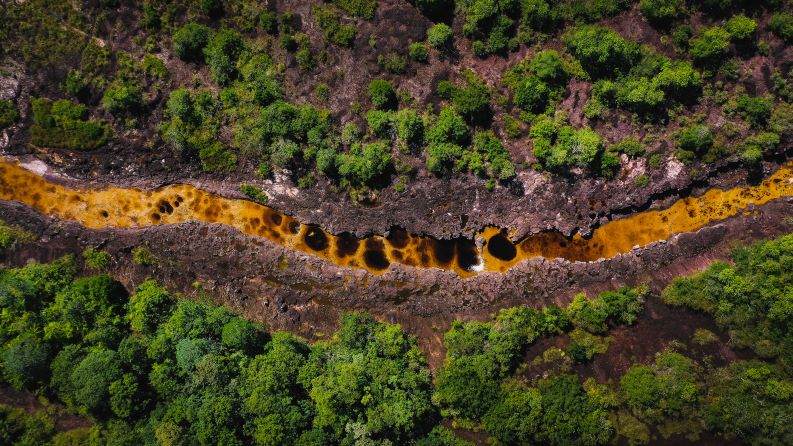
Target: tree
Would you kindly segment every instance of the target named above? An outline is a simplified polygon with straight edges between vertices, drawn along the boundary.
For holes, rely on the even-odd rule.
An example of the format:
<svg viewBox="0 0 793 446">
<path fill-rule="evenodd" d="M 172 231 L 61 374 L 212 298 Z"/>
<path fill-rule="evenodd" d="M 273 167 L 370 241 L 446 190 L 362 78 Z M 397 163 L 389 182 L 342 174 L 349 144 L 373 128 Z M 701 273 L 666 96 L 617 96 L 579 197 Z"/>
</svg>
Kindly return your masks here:
<svg viewBox="0 0 793 446">
<path fill-rule="evenodd" d="M 339 156 L 339 171 L 340 175 L 356 185 L 363 185 L 368 184 L 377 178 L 385 174 L 391 166 L 392 158 L 389 145 L 377 142 L 379 143 L 361 144 L 357 144 L 352 147 L 349 153 L 344 153 Z"/>
<path fill-rule="evenodd" d="M 85 339 L 89 341 L 100 342 L 113 342 L 113 339 L 104 339 L 105 330 L 112 330 L 120 324 L 121 302 L 126 298 L 126 293 L 122 285 L 107 275 L 99 275 L 77 279 L 56 295 L 53 303 L 43 311 L 44 316 L 48 322 L 44 329 L 45 339 L 51 339 L 60 341 L 73 340 L 77 341 Z M 89 334 L 97 336 L 94 340 Z"/>
<path fill-rule="evenodd" d="M 110 391 L 111 384 L 122 377 L 121 365 L 117 353 L 111 350 L 99 349 L 89 352 L 76 366 L 69 375 L 70 391 L 66 396 L 67 400 L 82 410 L 101 418 L 107 417 L 111 408 Z"/>
<path fill-rule="evenodd" d="M 665 93 L 667 97 L 686 103 L 692 102 L 700 95 L 701 85 L 701 74 L 693 68 L 689 62 L 683 61 L 671 61 L 663 64 L 662 68 L 652 79 L 653 85 Z"/>
<path fill-rule="evenodd" d="M 397 102 L 396 90 L 391 82 L 381 79 L 375 79 L 369 83 L 368 92 L 371 102 L 376 109 L 386 110 L 396 108 Z"/>
<path fill-rule="evenodd" d="M 469 139 L 468 128 L 463 118 L 454 110 L 450 108 L 443 108 L 440 112 L 436 121 L 429 129 L 426 134 L 426 141 L 432 144 L 437 144 L 450 143 L 460 145 L 466 145 Z"/>
<path fill-rule="evenodd" d="M 414 109 L 402 109 L 395 114 L 393 120 L 397 136 L 408 144 L 417 146 L 423 144 L 424 132 L 424 124 L 422 119 Z"/>
<path fill-rule="evenodd" d="M 33 333 L 23 333 L 5 344 L 0 351 L 0 369 L 3 379 L 19 390 L 25 389 L 34 390 L 39 386 L 47 381 L 49 369 L 48 365 L 50 359 L 49 346 Z"/>
<path fill-rule="evenodd" d="M 513 100 L 516 105 L 522 110 L 527 112 L 538 113 L 542 112 L 547 107 L 550 93 L 547 85 L 536 76 L 529 76 L 520 82 L 515 90 L 515 94 Z"/>
<path fill-rule="evenodd" d="M 244 43 L 241 35 L 237 31 L 229 29 L 220 29 L 209 41 L 203 51 L 205 59 L 211 70 L 214 79 L 221 85 L 228 85 L 237 75 L 236 63 L 244 48 Z"/>
<path fill-rule="evenodd" d="M 787 43 L 793 42 L 793 16 L 792 14 L 782 11 L 773 14 L 769 20 L 768 25 L 769 29 L 776 35 Z"/>
<path fill-rule="evenodd" d="M 234 350 L 242 351 L 249 354 L 262 349 L 265 341 L 263 334 L 254 324 L 241 318 L 235 317 L 224 325 L 221 334 L 221 341 L 224 347 Z"/>
<path fill-rule="evenodd" d="M 614 428 L 609 420 L 607 411 L 584 391 L 578 377 L 573 375 L 560 375 L 540 382 L 539 388 L 542 398 L 543 415 L 540 424 L 540 431 L 537 436 L 537 442 L 553 445 L 608 445 L 614 434 Z"/>
<path fill-rule="evenodd" d="M 529 70 L 538 78 L 544 82 L 553 85 L 563 85 L 567 83 L 569 77 L 564 62 L 557 51 L 553 50 L 542 50 L 533 57 L 529 66 Z"/>
<path fill-rule="evenodd" d="M 143 108 L 144 102 L 140 88 L 135 85 L 127 83 L 115 83 L 106 90 L 102 98 L 102 106 L 114 115 L 119 115 L 128 112 L 136 112 Z"/>
<path fill-rule="evenodd" d="M 426 165 L 428 170 L 435 175 L 442 175 L 448 172 L 455 162 L 463 153 L 462 148 L 454 143 L 434 143 L 427 146 L 427 152 Z"/>
<path fill-rule="evenodd" d="M 538 389 L 515 386 L 517 387 L 508 391 L 502 400 L 492 407 L 483 418 L 483 424 L 488 433 L 497 439 L 500 443 L 513 445 L 533 443 L 539 429 L 539 424 L 542 417 L 542 395 Z"/>
<path fill-rule="evenodd" d="M 730 34 L 720 26 L 714 26 L 703 31 L 699 37 L 691 39 L 689 53 L 694 60 L 701 64 L 711 64 L 719 61 L 725 56 L 730 43 Z"/>
<path fill-rule="evenodd" d="M 208 44 L 210 35 L 210 31 L 207 26 L 193 22 L 184 25 L 173 33 L 173 44 L 176 55 L 181 59 L 186 61 L 203 62 L 204 58 L 203 50 Z"/>
<path fill-rule="evenodd" d="M 169 318 L 173 307 L 173 301 L 165 290 L 152 280 L 148 280 L 139 286 L 137 290 L 131 297 L 127 306 L 127 312 L 126 316 L 132 330 L 144 334 L 153 334 L 157 327 Z"/>
<path fill-rule="evenodd" d="M 16 107 L 12 101 L 8 100 L 0 100 L 0 129 L 6 128 L 15 122 L 19 117 L 19 113 Z"/>
</svg>

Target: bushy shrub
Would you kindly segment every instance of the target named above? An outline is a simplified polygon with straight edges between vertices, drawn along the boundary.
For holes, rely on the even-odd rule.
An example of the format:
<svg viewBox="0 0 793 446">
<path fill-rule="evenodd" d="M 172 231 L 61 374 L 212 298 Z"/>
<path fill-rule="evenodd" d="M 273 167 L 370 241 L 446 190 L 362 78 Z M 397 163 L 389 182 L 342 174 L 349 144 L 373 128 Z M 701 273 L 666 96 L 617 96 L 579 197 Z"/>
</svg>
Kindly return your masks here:
<svg viewBox="0 0 793 446">
<path fill-rule="evenodd" d="M 83 251 L 82 255 L 87 266 L 95 270 L 102 270 L 106 269 L 109 265 L 111 258 L 110 254 L 105 251 L 100 250 L 93 248 L 88 248 Z"/>
<path fill-rule="evenodd" d="M 490 92 L 485 84 L 471 73 L 467 78 L 464 85 L 456 85 L 448 81 L 443 81 L 439 84 L 438 89 L 439 96 L 451 101 L 455 111 L 462 116 L 469 122 L 483 124 L 489 123 L 491 118 L 490 99 Z"/>
<path fill-rule="evenodd" d="M 338 171 L 341 176 L 355 185 L 365 185 L 370 184 L 376 179 L 386 174 L 391 167 L 392 163 L 392 158 L 389 145 L 387 144 L 378 142 L 369 144 L 357 144 L 352 147 L 349 152 L 341 154 L 338 158 Z"/>
<path fill-rule="evenodd" d="M 435 175 L 442 175 L 449 172 L 456 161 L 463 155 L 463 149 L 459 145 L 448 142 L 442 142 L 438 143 L 433 143 L 427 146 L 427 150 L 426 165 L 428 170 Z"/>
<path fill-rule="evenodd" d="M 737 104 L 737 109 L 742 116 L 749 121 L 753 127 L 760 127 L 766 124 L 770 117 L 773 109 L 773 100 L 769 97 L 750 96 L 745 94 L 743 94 L 738 97 Z"/>
<path fill-rule="evenodd" d="M 744 41 L 750 39 L 754 34 L 757 27 L 756 21 L 744 15 L 736 15 L 731 18 L 725 23 L 724 28 L 729 34 L 731 39 L 735 41 Z"/>
<path fill-rule="evenodd" d="M 700 95 L 701 85 L 701 74 L 693 68 L 689 62 L 683 61 L 669 61 L 664 63 L 661 69 L 652 79 L 652 83 L 670 98 L 685 103 L 690 103 Z"/>
<path fill-rule="evenodd" d="M 237 157 L 223 146 L 218 140 L 207 144 L 200 148 L 198 154 L 203 170 L 207 172 L 216 172 L 216 173 L 233 171 L 237 163 Z"/>
<path fill-rule="evenodd" d="M 427 42 L 433 47 L 439 50 L 447 50 L 451 48 L 453 43 L 453 31 L 449 26 L 443 23 L 437 23 L 427 30 Z"/>
<path fill-rule="evenodd" d="M 684 15 L 685 13 L 685 0 L 641 0 L 639 4 L 639 8 L 643 15 L 652 23 L 658 25 L 667 25 L 672 21 Z"/>
<path fill-rule="evenodd" d="M 390 52 L 388 53 L 378 55 L 377 62 L 385 70 L 390 73 L 397 74 L 405 74 L 408 64 L 407 57 L 397 52 Z"/>
<path fill-rule="evenodd" d="M 429 55 L 428 51 L 427 44 L 420 42 L 416 42 L 410 44 L 408 49 L 410 58 L 418 62 L 423 63 L 427 63 L 429 59 Z"/>
<path fill-rule="evenodd" d="M 558 52 L 554 50 L 543 50 L 535 55 L 532 59 L 529 65 L 529 70 L 538 78 L 544 82 L 553 85 L 562 85 L 567 83 L 569 77 L 564 62 Z"/>
<path fill-rule="evenodd" d="M 114 115 L 139 111 L 143 108 L 144 104 L 143 96 L 140 88 L 136 85 L 128 83 L 113 83 L 105 92 L 102 98 L 102 106 Z"/>
<path fill-rule="evenodd" d="M 416 111 L 412 109 L 402 109 L 395 114 L 393 119 L 396 132 L 399 138 L 411 145 L 419 145 L 423 143 L 424 131 L 424 124 L 422 119 Z"/>
<path fill-rule="evenodd" d="M 18 119 L 19 115 L 17 108 L 11 100 L 0 100 L 0 129 L 5 128 L 11 125 Z"/>
<path fill-rule="evenodd" d="M 716 26 L 704 30 L 698 37 L 691 39 L 690 44 L 689 53 L 694 60 L 701 64 L 709 64 L 719 62 L 725 56 L 730 43 L 730 34 L 722 27 Z"/>
<path fill-rule="evenodd" d="M 467 144 L 469 139 L 468 128 L 463 118 L 451 108 L 443 108 L 439 114 L 435 123 L 430 127 L 426 133 L 426 139 L 429 144 L 436 144 L 451 143 L 462 146 Z"/>
<path fill-rule="evenodd" d="M 368 19 L 372 19 L 377 6 L 378 0 L 332 0 L 332 2 L 346 12 L 351 15 Z"/>
<path fill-rule="evenodd" d="M 706 153 L 713 146 L 714 140 L 711 130 L 707 125 L 701 124 L 692 124 L 681 130 L 677 136 L 677 144 L 680 149 L 700 156 Z"/>
<path fill-rule="evenodd" d="M 787 43 L 793 42 L 793 15 L 786 12 L 779 12 L 772 15 L 768 23 L 769 29 L 771 29 L 773 33 L 782 39 Z"/>
<path fill-rule="evenodd" d="M 207 63 L 211 70 L 214 79 L 221 85 L 228 85 L 237 75 L 236 63 L 244 48 L 244 43 L 240 34 L 236 31 L 228 29 L 221 29 L 210 39 L 203 52 Z"/>
<path fill-rule="evenodd" d="M 589 128 L 584 128 L 576 130 L 568 125 L 554 122 L 551 118 L 541 115 L 534 123 L 530 131 L 534 146 L 533 153 L 543 167 L 552 171 L 561 172 L 572 167 L 585 167 L 592 166 L 598 159 L 603 149 L 601 140 L 598 134 Z"/>
<path fill-rule="evenodd" d="M 331 7 L 320 5 L 315 5 L 312 9 L 312 13 L 318 25 L 323 32 L 325 39 L 339 46 L 346 47 L 351 47 L 353 44 L 357 35 L 357 30 L 355 26 L 350 24 L 342 24 L 340 15 Z"/>
<path fill-rule="evenodd" d="M 646 152 L 643 144 L 635 137 L 631 136 L 625 138 L 614 144 L 610 148 L 610 150 L 616 152 L 620 153 L 624 153 L 629 156 L 633 158 L 643 156 Z"/>
<path fill-rule="evenodd" d="M 550 91 L 546 83 L 535 76 L 528 76 L 519 82 L 515 90 L 513 101 L 521 110 L 533 113 L 540 113 L 544 111 L 548 105 Z"/>
<path fill-rule="evenodd" d="M 253 201 L 263 204 L 267 204 L 269 200 L 268 195 L 258 187 L 252 184 L 245 183 L 240 185 L 240 192 Z"/>
<path fill-rule="evenodd" d="M 390 139 L 391 135 L 392 127 L 393 112 L 380 110 L 371 110 L 366 114 L 367 125 L 370 133 L 377 138 L 383 138 Z"/>
<path fill-rule="evenodd" d="M 367 90 L 371 101 L 375 108 L 383 110 L 396 108 L 397 102 L 396 90 L 391 82 L 381 79 L 375 79 L 369 83 Z"/>
<path fill-rule="evenodd" d="M 176 55 L 182 60 L 200 62 L 204 61 L 204 55 L 203 51 L 209 42 L 210 32 L 209 27 L 197 23 L 191 22 L 184 25 L 173 34 L 173 44 Z"/>
</svg>

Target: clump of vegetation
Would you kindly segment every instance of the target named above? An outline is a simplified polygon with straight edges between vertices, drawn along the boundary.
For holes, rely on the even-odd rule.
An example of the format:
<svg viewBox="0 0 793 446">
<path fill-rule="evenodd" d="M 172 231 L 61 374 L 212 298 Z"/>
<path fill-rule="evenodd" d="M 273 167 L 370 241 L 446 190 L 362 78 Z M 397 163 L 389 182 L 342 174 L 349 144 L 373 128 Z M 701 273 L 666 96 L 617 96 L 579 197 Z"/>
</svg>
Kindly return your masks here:
<svg viewBox="0 0 793 446">
<path fill-rule="evenodd" d="M 46 98 L 35 98 L 31 100 L 33 119 L 33 124 L 30 128 L 31 143 L 38 146 L 62 148 L 77 150 L 89 150 L 105 145 L 110 135 L 110 129 L 108 125 L 102 122 L 87 119 L 87 108 L 81 104 L 76 104 L 68 100 L 59 100 L 53 101 Z"/>
<path fill-rule="evenodd" d="M 470 123 L 486 125 L 490 122 L 492 115 L 490 104 L 490 91 L 481 79 L 480 79 L 472 72 L 468 71 L 464 73 L 463 85 L 458 85 L 447 80 L 440 82 L 437 89 L 439 96 L 446 100 L 450 101 L 455 111 L 466 119 Z"/>
<path fill-rule="evenodd" d="M 773 14 L 769 20 L 768 25 L 772 32 L 787 43 L 793 42 L 793 17 L 790 13 L 781 11 Z"/>
<path fill-rule="evenodd" d="M 175 54 L 181 59 L 187 61 L 204 62 L 204 49 L 208 44 L 210 36 L 210 31 L 207 26 L 193 22 L 184 25 L 173 33 L 173 43 Z"/>
<path fill-rule="evenodd" d="M 641 50 L 638 44 L 622 38 L 609 28 L 592 25 L 583 25 L 574 28 L 563 36 L 563 40 L 570 52 L 580 61 L 582 65 L 593 78 L 611 77 L 626 73 L 641 57 Z"/>
<path fill-rule="evenodd" d="M 451 49 L 453 42 L 453 32 L 451 28 L 444 23 L 437 23 L 427 30 L 427 42 L 433 47 L 442 51 Z"/>
<path fill-rule="evenodd" d="M 619 153 L 623 153 L 633 158 L 644 156 L 646 152 L 645 147 L 639 139 L 635 137 L 629 136 L 610 146 L 609 150 Z"/>
<path fill-rule="evenodd" d="M 744 94 L 738 97 L 737 104 L 737 111 L 754 127 L 764 127 L 767 123 L 771 116 L 773 108 L 773 102 L 772 98 L 764 97 L 751 96 Z"/>
<path fill-rule="evenodd" d="M 596 167 L 603 152 L 603 146 L 600 136 L 590 128 L 575 129 L 564 123 L 541 114 L 533 124 L 530 131 L 534 147 L 533 152 L 543 168 L 555 172 L 562 173 L 573 167 Z"/>
<path fill-rule="evenodd" d="M 81 252 L 86 266 L 92 269 L 99 271 L 105 270 L 109 266 L 111 259 L 110 254 L 105 251 L 90 247 Z"/>
<path fill-rule="evenodd" d="M 143 95 L 139 87 L 131 83 L 127 83 L 119 82 L 108 87 L 103 96 L 102 101 L 102 106 L 114 115 L 119 115 L 125 113 L 139 111 L 144 105 Z"/>
<path fill-rule="evenodd" d="M 657 26 L 667 26 L 673 21 L 679 18 L 685 14 L 685 0 L 641 0 L 639 4 L 639 8 L 643 15 L 652 23 Z"/>
<path fill-rule="evenodd" d="M 340 15 L 331 7 L 320 5 L 315 5 L 312 10 L 313 15 L 319 27 L 322 29 L 325 39 L 341 47 L 351 47 L 353 44 L 357 35 L 357 28 L 351 24 L 342 24 Z"/>
<path fill-rule="evenodd" d="M 526 307 L 520 307 L 499 311 L 493 323 L 455 321 L 445 336 L 447 351 L 446 363 L 437 376 L 434 400 L 440 407 L 442 414 L 462 423 L 483 422 L 489 433 L 502 441 L 507 441 L 511 438 L 523 438 L 556 444 L 571 440 L 570 435 L 600 438 L 592 444 L 604 444 L 613 436 L 613 427 L 608 420 L 606 406 L 587 395 L 577 377 L 564 375 L 539 382 L 539 388 L 514 387 L 501 382 L 517 367 L 519 359 L 528 347 L 544 334 L 555 334 L 566 330 L 572 326 L 580 330 L 592 329 L 596 332 L 601 332 L 610 326 L 633 323 L 643 307 L 644 290 L 627 289 L 605 293 L 594 299 L 578 295 L 566 311 L 556 306 L 541 311 Z M 560 413 L 562 400 L 568 401 L 569 406 Z M 532 395 L 535 402 L 530 404 L 526 398 Z M 558 437 L 565 428 L 568 436 Z"/>
<path fill-rule="evenodd" d="M 397 99 L 396 90 L 391 82 L 381 79 L 375 79 L 369 83 L 368 89 L 368 93 L 373 106 L 377 109 L 383 110 L 394 109 L 397 105 Z"/>
<path fill-rule="evenodd" d="M 221 85 L 228 85 L 237 75 L 236 63 L 245 47 L 242 37 L 237 31 L 229 29 L 223 29 L 212 35 L 203 51 L 205 60 L 209 66 L 215 81 Z"/>
<path fill-rule="evenodd" d="M 164 140 L 171 146 L 174 151 L 186 159 L 198 158 L 201 162 L 203 169 L 209 172 L 222 172 L 232 170 L 236 166 L 237 160 L 236 156 L 225 148 L 216 136 L 219 125 L 217 100 L 209 91 L 203 90 L 194 92 L 186 89 L 175 89 L 171 94 L 166 107 L 166 113 L 169 119 L 161 125 L 161 132 Z"/>
<path fill-rule="evenodd" d="M 13 251 L 17 245 L 33 241 L 35 238 L 34 234 L 16 225 L 9 224 L 3 220 L 0 220 L 0 253 Z"/>
<path fill-rule="evenodd" d="M 678 158 L 685 160 L 690 160 L 697 156 L 701 157 L 713 147 L 714 141 L 713 135 L 711 130 L 707 125 L 701 124 L 693 124 L 686 127 L 679 132 L 677 136 L 676 141 L 678 148 Z"/>
<path fill-rule="evenodd" d="M 408 50 L 410 58 L 416 62 L 425 63 L 429 62 L 429 52 L 427 44 L 422 42 L 414 42 L 409 45 Z"/>
<path fill-rule="evenodd" d="M 268 195 L 258 187 L 254 185 L 250 184 L 240 184 L 240 192 L 253 201 L 263 204 L 267 204 L 269 199 Z"/>
<path fill-rule="evenodd" d="M 134 264 L 141 266 L 154 266 L 158 263 L 156 258 L 147 247 L 143 246 L 136 246 L 132 251 L 132 259 Z"/>
<path fill-rule="evenodd" d="M 12 101 L 8 100 L 0 100 L 0 129 L 8 127 L 15 123 L 19 117 L 19 113 L 15 105 Z"/>
<path fill-rule="evenodd" d="M 332 0 L 333 3 L 346 12 L 351 15 L 367 19 L 371 19 L 374 17 L 374 13 L 377 7 L 378 1 L 376 0 Z"/>
</svg>

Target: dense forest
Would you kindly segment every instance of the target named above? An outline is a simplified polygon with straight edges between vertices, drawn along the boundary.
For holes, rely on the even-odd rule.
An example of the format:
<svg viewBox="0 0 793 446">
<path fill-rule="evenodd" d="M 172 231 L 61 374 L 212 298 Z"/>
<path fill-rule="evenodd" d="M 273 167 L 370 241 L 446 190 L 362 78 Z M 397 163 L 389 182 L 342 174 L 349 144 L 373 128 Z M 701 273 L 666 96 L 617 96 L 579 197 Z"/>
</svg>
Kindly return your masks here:
<svg viewBox="0 0 793 446">
<path fill-rule="evenodd" d="M 370 444 L 467 445 L 454 433 L 460 429 L 484 432 L 494 444 L 606 445 L 619 438 L 636 445 L 661 437 L 697 439 L 705 433 L 752 444 L 790 445 L 793 435 L 789 418 L 793 410 L 793 334 L 790 323 L 793 306 L 793 235 L 736 250 L 730 263 L 717 262 L 698 275 L 676 279 L 659 297 L 642 287 L 603 292 L 594 298 L 578 294 L 567 308 L 552 306 L 539 310 L 523 306 L 502 310 L 490 322 L 456 321 L 445 334 L 446 360 L 433 377 L 415 340 L 397 325 L 387 324 L 361 313 L 345 314 L 338 330 L 329 340 L 310 343 L 284 332 L 268 333 L 264 328 L 209 302 L 175 298 L 153 280 L 142 284 L 130 294 L 113 278 L 100 272 L 110 261 L 108 253 L 93 249 L 46 264 L 34 264 L 0 271 L 0 368 L 4 385 L 38 395 L 48 405 L 59 405 L 90 420 L 93 427 L 57 432 L 45 409 L 35 413 L 0 405 L 0 437 L 4 444 L 23 445 L 46 444 L 163 444 L 361 445 Z M 685 342 L 673 341 L 647 363 L 635 363 L 617 381 L 599 382 L 575 372 L 609 348 L 611 329 L 636 323 L 648 299 L 661 299 L 669 305 L 687 306 L 712 315 L 721 333 L 698 328 L 691 345 L 717 343 L 726 336 L 730 345 L 747 352 L 743 359 L 721 364 L 689 356 Z M 569 338 L 564 349 L 553 346 L 532 357 L 526 355 L 533 343 L 561 336 Z M 24 232 L 6 224 L 1 232 L 4 250 L 24 239 Z M 542 365 L 545 372 L 531 379 L 525 369 Z"/>
</svg>

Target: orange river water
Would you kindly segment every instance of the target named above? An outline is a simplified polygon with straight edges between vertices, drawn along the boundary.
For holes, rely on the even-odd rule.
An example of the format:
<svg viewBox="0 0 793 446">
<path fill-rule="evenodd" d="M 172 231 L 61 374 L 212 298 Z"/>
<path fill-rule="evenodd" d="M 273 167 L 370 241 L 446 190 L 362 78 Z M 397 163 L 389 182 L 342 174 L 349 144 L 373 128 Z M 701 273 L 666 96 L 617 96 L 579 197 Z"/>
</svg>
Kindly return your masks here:
<svg viewBox="0 0 793 446">
<path fill-rule="evenodd" d="M 782 168 L 758 185 L 725 190 L 711 189 L 701 196 L 682 198 L 666 209 L 645 211 L 607 223 L 595 230 L 589 239 L 577 234 L 569 238 L 556 231 L 539 232 L 513 243 L 502 228 L 487 227 L 478 234 L 487 241 L 480 250 L 471 239 L 444 240 L 392 230 L 387 237 L 373 236 L 360 239 L 346 233 L 333 235 L 314 225 L 307 225 L 265 206 L 247 200 L 224 198 L 188 185 L 171 185 L 150 191 L 129 188 L 75 189 L 52 183 L 15 163 L 0 159 L 0 199 L 20 202 L 42 213 L 66 220 L 74 220 L 89 228 L 135 228 L 195 221 L 228 225 L 244 233 L 265 238 L 276 244 L 322 258 L 340 266 L 365 269 L 375 274 L 384 273 L 392 262 L 419 267 L 436 267 L 454 271 L 464 278 L 482 271 L 505 271 L 523 260 L 535 257 L 562 258 L 572 261 L 592 261 L 628 252 L 635 247 L 666 239 L 676 233 L 690 232 L 717 221 L 746 212 L 749 205 L 760 205 L 781 197 L 793 196 L 793 171 L 790 166 Z"/>
</svg>

